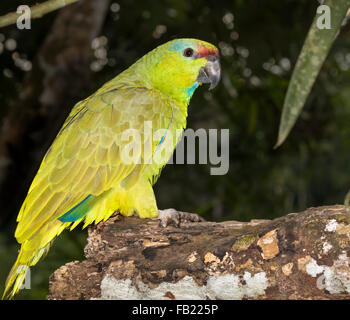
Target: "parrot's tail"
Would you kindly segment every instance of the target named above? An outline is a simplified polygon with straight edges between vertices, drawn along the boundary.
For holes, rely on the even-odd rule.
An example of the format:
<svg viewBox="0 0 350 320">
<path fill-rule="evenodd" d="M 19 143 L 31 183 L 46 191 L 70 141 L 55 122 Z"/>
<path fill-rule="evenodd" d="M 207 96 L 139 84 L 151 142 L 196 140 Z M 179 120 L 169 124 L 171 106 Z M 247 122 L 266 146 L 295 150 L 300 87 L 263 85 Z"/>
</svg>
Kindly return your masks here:
<svg viewBox="0 0 350 320">
<path fill-rule="evenodd" d="M 26 240 L 22 245 L 18 256 L 16 261 L 11 269 L 6 281 L 5 285 L 5 289 L 1 299 L 12 299 L 15 294 L 20 290 L 25 279 L 27 273 L 30 266 L 34 266 L 39 260 L 43 256 L 49 251 L 52 242 L 48 243 L 45 247 L 38 249 L 30 248 L 30 242 Z"/>
</svg>

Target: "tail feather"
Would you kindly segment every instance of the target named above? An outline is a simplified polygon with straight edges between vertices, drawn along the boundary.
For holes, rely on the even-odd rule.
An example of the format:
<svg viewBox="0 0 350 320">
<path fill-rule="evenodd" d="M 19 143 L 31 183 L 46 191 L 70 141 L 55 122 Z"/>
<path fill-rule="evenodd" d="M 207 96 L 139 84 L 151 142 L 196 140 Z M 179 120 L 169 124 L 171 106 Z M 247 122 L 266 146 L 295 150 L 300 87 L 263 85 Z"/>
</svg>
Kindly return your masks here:
<svg viewBox="0 0 350 320">
<path fill-rule="evenodd" d="M 7 299 L 12 299 L 17 292 L 21 289 L 23 283 L 27 272 L 29 268 L 29 266 L 25 265 L 21 265 L 17 258 L 17 260 L 11 269 L 6 281 L 5 288 L 4 292 L 2 296 L 2 300 Z"/>
<path fill-rule="evenodd" d="M 51 245 L 52 241 L 46 245 L 42 248 L 38 249 L 27 249 L 26 243 L 22 244 L 21 249 L 16 261 L 11 269 L 6 281 L 5 285 L 5 289 L 1 299 L 12 299 L 16 293 L 20 290 L 24 281 L 30 266 L 34 266 L 38 262 L 41 257 L 46 255 Z"/>
</svg>

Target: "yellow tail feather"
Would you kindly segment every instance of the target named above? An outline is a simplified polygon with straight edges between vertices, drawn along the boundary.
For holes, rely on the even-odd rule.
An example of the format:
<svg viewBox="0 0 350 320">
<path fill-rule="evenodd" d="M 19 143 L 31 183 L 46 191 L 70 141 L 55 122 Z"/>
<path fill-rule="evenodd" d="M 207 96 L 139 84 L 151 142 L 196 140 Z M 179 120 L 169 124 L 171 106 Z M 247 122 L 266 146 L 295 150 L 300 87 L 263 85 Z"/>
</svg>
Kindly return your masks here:
<svg viewBox="0 0 350 320">
<path fill-rule="evenodd" d="M 16 293 L 20 290 L 27 274 L 29 267 L 35 265 L 44 254 L 45 256 L 50 247 L 51 243 L 50 241 L 44 248 L 27 250 L 26 243 L 21 246 L 20 252 L 7 278 L 5 285 L 5 289 L 1 299 L 12 299 Z"/>
<path fill-rule="evenodd" d="M 19 291 L 22 285 L 29 267 L 24 265 L 20 265 L 17 258 L 16 262 L 13 266 L 7 278 L 4 292 L 2 296 L 2 300 L 7 299 L 12 299 L 15 294 Z M 10 291 L 11 287 L 13 289 Z"/>
<path fill-rule="evenodd" d="M 11 299 L 21 288 L 28 270 L 30 266 L 34 266 L 39 261 L 41 257 L 45 256 L 49 250 L 53 241 L 64 229 L 64 228 L 70 224 L 64 224 L 59 221 L 54 221 L 49 224 L 45 225 L 42 229 L 29 239 L 25 241 L 21 244 L 21 248 L 17 258 L 8 276 L 5 284 L 5 288 L 2 299 Z"/>
</svg>

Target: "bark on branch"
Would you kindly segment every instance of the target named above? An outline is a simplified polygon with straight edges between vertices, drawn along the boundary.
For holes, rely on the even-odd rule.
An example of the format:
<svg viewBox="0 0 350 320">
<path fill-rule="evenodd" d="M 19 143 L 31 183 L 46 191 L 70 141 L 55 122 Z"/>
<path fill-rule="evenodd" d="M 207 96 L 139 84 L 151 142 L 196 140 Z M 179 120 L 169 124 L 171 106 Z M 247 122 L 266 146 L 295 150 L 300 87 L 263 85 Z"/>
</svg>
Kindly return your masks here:
<svg viewBox="0 0 350 320">
<path fill-rule="evenodd" d="M 85 249 L 86 261 L 75 261 L 67 264 L 56 271 L 50 278 L 50 293 L 47 299 L 230 299 L 350 299 L 350 215 L 342 205 L 324 207 L 312 208 L 300 213 L 292 213 L 274 220 L 253 220 L 248 223 L 233 221 L 218 223 L 213 222 L 181 223 L 180 227 L 170 226 L 162 228 L 157 220 L 142 220 L 135 217 L 125 218 L 117 215 L 107 221 L 89 229 L 88 243 Z"/>
</svg>

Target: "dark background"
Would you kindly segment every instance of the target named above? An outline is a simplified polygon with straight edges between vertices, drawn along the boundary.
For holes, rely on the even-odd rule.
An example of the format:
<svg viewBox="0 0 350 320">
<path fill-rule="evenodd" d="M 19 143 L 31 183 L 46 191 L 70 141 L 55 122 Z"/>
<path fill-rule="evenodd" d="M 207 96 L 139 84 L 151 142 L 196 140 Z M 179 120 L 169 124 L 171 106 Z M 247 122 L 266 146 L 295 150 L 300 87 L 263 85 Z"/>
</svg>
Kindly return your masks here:
<svg viewBox="0 0 350 320">
<path fill-rule="evenodd" d="M 170 39 L 187 37 L 202 39 L 217 45 L 221 49 L 222 80 L 218 87 L 210 93 L 204 85 L 196 91 L 189 107 L 188 128 L 230 128 L 230 171 L 225 176 L 209 176 L 209 165 L 167 165 L 154 188 L 160 209 L 173 207 L 179 210 L 199 213 L 209 220 L 233 220 L 268 219 L 315 206 L 342 203 L 350 185 L 350 92 L 349 88 L 350 74 L 349 28 L 345 26 L 338 37 L 313 89 L 302 114 L 288 139 L 281 148 L 274 150 L 284 97 L 293 68 L 317 8 L 318 1 L 303 0 L 179 1 L 147 1 L 127 0 L 109 1 L 89 1 L 67 7 L 32 21 L 31 30 L 18 30 L 14 25 L 0 29 L 0 290 L 19 248 L 13 236 L 17 213 L 43 156 L 73 105 L 95 91 L 105 82 L 118 74 L 147 52 Z M 77 229 L 73 233 L 65 232 L 55 243 L 48 256 L 32 269 L 32 290 L 23 290 L 17 298 L 43 299 L 48 291 L 48 277 L 57 268 L 67 262 L 82 259 L 87 233 Z M 0 1 L 0 14 L 15 11 L 19 4 L 33 5 L 35 1 Z M 105 3 L 107 11 L 100 7 Z"/>
</svg>

